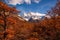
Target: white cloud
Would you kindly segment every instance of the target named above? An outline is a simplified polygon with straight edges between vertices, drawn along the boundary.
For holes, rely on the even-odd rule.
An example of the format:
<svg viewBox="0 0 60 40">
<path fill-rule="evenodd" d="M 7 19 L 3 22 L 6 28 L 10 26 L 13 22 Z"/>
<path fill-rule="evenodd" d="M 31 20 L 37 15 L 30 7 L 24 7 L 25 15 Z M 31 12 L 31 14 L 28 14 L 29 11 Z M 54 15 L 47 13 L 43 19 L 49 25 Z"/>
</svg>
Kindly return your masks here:
<svg viewBox="0 0 60 40">
<path fill-rule="evenodd" d="M 34 0 L 35 3 L 39 3 L 41 0 Z"/>
<path fill-rule="evenodd" d="M 16 5 L 17 4 L 22 4 L 23 2 L 23 0 L 9 0 L 9 3 L 8 4 Z"/>
<path fill-rule="evenodd" d="M 28 4 L 31 4 L 31 0 L 26 0 L 24 1 Z"/>
<path fill-rule="evenodd" d="M 23 4 L 25 2 L 27 4 L 31 4 L 32 2 L 32 0 L 7 0 L 9 1 L 5 0 L 8 4 L 16 5 L 17 4 Z M 39 0 L 33 0 L 33 2 L 38 3 L 41 1 Z"/>
</svg>

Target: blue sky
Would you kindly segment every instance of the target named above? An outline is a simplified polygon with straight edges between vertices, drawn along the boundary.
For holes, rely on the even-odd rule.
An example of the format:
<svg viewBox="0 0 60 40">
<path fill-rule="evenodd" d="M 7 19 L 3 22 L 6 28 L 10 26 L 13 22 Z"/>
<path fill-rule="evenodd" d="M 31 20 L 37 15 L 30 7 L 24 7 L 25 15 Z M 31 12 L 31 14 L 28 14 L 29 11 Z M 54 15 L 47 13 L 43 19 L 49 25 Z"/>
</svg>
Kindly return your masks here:
<svg viewBox="0 0 60 40">
<path fill-rule="evenodd" d="M 38 12 L 42 14 L 47 12 L 47 10 L 49 10 L 56 5 L 57 0 L 9 0 L 11 1 L 7 0 L 9 1 L 5 0 L 6 3 L 11 6 L 14 5 L 12 6 L 16 6 L 16 9 L 21 11 L 20 15 L 22 15 L 25 11 L 26 13 L 33 12 Z"/>
</svg>

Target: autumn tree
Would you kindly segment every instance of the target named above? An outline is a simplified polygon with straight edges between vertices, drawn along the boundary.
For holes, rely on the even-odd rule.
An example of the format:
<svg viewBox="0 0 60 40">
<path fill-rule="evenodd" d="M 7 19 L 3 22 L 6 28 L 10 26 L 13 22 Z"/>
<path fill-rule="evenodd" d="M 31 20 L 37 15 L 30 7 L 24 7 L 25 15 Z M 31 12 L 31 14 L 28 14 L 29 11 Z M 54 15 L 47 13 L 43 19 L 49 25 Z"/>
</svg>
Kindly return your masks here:
<svg viewBox="0 0 60 40">
<path fill-rule="evenodd" d="M 0 24 L 0 26 L 3 26 L 4 30 L 4 38 L 6 38 L 7 33 L 6 33 L 7 21 L 7 17 L 11 14 L 13 13 L 14 14 L 18 13 L 20 11 L 18 11 L 14 8 L 12 8 L 8 6 L 2 2 L 0 2 L 0 17 L 3 19 L 0 19 L 4 21 L 2 21 L 3 23 L 4 24 Z"/>
<path fill-rule="evenodd" d="M 32 33 L 32 34 L 31 38 L 33 35 L 34 38 L 38 38 L 40 40 L 60 40 L 60 24 L 59 26 L 60 22 L 60 0 L 57 0 L 57 2 L 55 6 L 56 7 L 50 8 L 52 9 L 48 11 L 47 14 L 47 15 L 51 17 L 52 18 L 49 18 L 45 17 L 44 20 L 40 21 L 41 22 L 34 23 L 35 27 Z M 34 36 L 34 34 L 35 34 L 35 35 Z M 36 35 L 37 35 L 37 36 L 36 37 Z"/>
</svg>

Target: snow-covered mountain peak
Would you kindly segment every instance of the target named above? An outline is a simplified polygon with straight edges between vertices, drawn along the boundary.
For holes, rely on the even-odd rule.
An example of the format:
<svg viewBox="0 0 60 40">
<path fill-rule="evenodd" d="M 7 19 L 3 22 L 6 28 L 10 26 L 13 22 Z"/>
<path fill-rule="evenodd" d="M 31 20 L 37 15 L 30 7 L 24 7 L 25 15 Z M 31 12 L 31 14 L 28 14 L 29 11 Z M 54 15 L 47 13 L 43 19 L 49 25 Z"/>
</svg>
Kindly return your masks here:
<svg viewBox="0 0 60 40">
<path fill-rule="evenodd" d="M 28 21 L 31 17 L 34 21 L 35 20 L 42 18 L 41 17 L 46 15 L 47 14 L 43 14 L 36 12 L 37 13 L 33 12 L 26 13 L 24 11 L 23 18 Z"/>
</svg>

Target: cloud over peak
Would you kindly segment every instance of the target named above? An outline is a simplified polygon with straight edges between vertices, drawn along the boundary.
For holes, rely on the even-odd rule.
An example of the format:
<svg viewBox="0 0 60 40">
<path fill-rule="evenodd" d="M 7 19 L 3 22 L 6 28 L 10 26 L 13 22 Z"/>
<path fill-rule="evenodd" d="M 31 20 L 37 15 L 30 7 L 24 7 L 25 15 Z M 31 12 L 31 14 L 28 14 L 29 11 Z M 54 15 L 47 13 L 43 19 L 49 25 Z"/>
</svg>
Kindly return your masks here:
<svg viewBox="0 0 60 40">
<path fill-rule="evenodd" d="M 8 4 L 16 5 L 17 4 L 22 4 L 23 2 L 23 0 L 9 0 L 9 3 Z"/>
<path fill-rule="evenodd" d="M 42 0 L 7 0 L 9 1 L 5 0 L 8 4 L 14 5 L 19 4 L 19 5 L 24 3 L 29 4 L 33 3 L 32 2 L 32 1 L 36 3 L 38 3 Z"/>
<path fill-rule="evenodd" d="M 35 3 L 39 3 L 41 0 L 34 0 Z"/>
<path fill-rule="evenodd" d="M 23 0 L 26 2 L 24 3 L 31 4 L 31 0 Z"/>
</svg>

